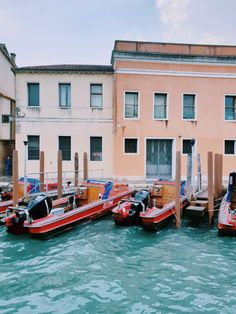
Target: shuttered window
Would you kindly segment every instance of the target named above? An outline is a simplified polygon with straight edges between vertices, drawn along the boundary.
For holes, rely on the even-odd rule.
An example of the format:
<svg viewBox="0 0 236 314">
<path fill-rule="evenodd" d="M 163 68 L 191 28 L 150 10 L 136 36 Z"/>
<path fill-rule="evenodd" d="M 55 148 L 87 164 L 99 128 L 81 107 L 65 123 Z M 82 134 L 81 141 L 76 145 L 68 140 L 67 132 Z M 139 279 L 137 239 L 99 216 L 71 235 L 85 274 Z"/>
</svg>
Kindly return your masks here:
<svg viewBox="0 0 236 314">
<path fill-rule="evenodd" d="M 225 120 L 236 120 L 236 97 L 234 96 L 225 96 Z"/>
<path fill-rule="evenodd" d="M 38 107 L 39 105 L 39 84 L 37 83 L 28 83 L 28 106 L 31 107 Z"/>
<path fill-rule="evenodd" d="M 59 150 L 63 151 L 62 152 L 62 160 L 68 161 L 71 160 L 71 137 L 69 136 L 59 136 Z"/>
<path fill-rule="evenodd" d="M 154 93 L 154 119 L 163 120 L 167 119 L 167 94 Z"/>
<path fill-rule="evenodd" d="M 90 160 L 93 161 L 102 161 L 102 137 L 90 137 Z"/>
<path fill-rule="evenodd" d="M 194 95 L 187 94 L 183 95 L 183 119 L 190 120 L 195 120 L 195 95 Z"/>
<path fill-rule="evenodd" d="M 126 92 L 125 95 L 125 118 L 138 118 L 138 92 Z"/>
<path fill-rule="evenodd" d="M 71 107 L 71 84 L 69 83 L 60 83 L 59 86 L 59 106 L 62 107 Z"/>
<path fill-rule="evenodd" d="M 90 87 L 90 106 L 92 107 L 101 108 L 103 106 L 102 99 L 103 92 L 102 89 L 102 84 L 91 84 Z"/>
<path fill-rule="evenodd" d="M 31 135 L 29 136 L 28 137 L 28 160 L 39 160 L 40 144 L 40 137 L 35 135 Z"/>
</svg>

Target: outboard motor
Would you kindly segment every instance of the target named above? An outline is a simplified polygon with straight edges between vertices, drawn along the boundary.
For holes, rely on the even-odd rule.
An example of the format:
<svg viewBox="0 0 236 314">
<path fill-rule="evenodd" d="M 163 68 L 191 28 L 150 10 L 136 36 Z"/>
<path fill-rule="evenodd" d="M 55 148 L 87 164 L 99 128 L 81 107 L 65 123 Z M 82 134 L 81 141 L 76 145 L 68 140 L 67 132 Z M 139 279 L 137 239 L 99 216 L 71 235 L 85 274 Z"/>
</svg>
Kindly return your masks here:
<svg viewBox="0 0 236 314">
<path fill-rule="evenodd" d="M 129 216 L 133 218 L 137 217 L 136 218 L 138 221 L 139 219 L 139 214 L 140 212 L 145 210 L 147 207 L 149 203 L 150 192 L 146 190 L 141 190 L 136 193 L 134 197 L 134 201 L 132 202 L 131 207 L 129 212 Z"/>
<path fill-rule="evenodd" d="M 23 224 L 24 221 L 28 220 L 29 222 L 33 220 L 39 219 L 47 216 L 50 212 L 52 208 L 52 202 L 50 198 L 48 196 L 44 195 L 40 195 L 33 199 L 27 204 L 24 202 L 21 203 L 19 207 L 11 208 L 14 209 L 15 214 L 11 216 L 5 218 L 5 225 L 7 226 L 19 224 Z"/>
</svg>

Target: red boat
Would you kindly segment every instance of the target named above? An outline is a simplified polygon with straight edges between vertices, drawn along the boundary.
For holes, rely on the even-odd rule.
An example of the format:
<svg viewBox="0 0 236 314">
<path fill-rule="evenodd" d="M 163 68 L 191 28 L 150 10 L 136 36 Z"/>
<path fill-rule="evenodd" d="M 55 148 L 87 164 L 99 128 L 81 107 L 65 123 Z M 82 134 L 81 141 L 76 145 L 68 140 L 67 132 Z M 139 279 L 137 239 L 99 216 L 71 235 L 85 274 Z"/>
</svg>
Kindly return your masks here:
<svg viewBox="0 0 236 314">
<path fill-rule="evenodd" d="M 126 201 L 122 202 L 115 208 L 112 211 L 114 215 L 114 219 L 116 224 L 130 225 L 136 223 L 142 223 L 144 230 L 156 230 L 168 222 L 169 220 L 174 218 L 175 214 L 175 182 L 167 181 L 156 181 L 150 192 L 143 190 L 137 192 L 133 197 Z M 188 203 L 186 196 L 184 194 L 185 181 L 183 181 L 181 185 L 181 208 L 185 207 Z M 153 207 L 147 207 L 151 205 Z"/>
<path fill-rule="evenodd" d="M 120 200 L 131 195 L 132 190 L 129 189 L 127 185 L 121 184 L 114 184 L 110 182 L 88 180 L 79 187 L 77 193 L 68 197 L 67 205 L 62 207 L 52 208 L 53 206 L 51 199 L 45 195 L 40 195 L 33 199 L 27 204 L 23 204 L 13 208 L 14 207 L 8 209 L 8 216 L 2 219 L 2 223 L 6 226 L 8 232 L 16 234 L 23 233 L 29 233 L 35 237 L 46 237 L 52 233 L 58 233 L 69 229 L 74 225 L 89 219 L 95 219 L 108 213 L 113 207 L 117 205 Z M 60 206 L 61 200 L 56 200 Z M 13 213 L 9 216 L 9 211 L 10 209 Z"/>
<path fill-rule="evenodd" d="M 218 231 L 219 235 L 229 235 L 236 236 L 236 173 L 234 172 L 230 173 L 228 190 L 221 203 L 218 216 Z"/>
</svg>

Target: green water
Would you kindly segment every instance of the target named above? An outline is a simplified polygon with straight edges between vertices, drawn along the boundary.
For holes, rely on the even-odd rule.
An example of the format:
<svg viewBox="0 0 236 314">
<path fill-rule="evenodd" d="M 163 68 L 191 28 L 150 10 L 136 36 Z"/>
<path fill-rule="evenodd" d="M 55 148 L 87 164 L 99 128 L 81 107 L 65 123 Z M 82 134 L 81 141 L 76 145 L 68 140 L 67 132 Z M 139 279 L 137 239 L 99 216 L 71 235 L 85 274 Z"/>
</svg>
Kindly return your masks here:
<svg viewBox="0 0 236 314">
<path fill-rule="evenodd" d="M 25 236 L 14 236 L 6 233 L 2 227 L 0 231 L 0 313 L 127 313 L 131 314 L 142 313 L 236 313 L 236 267 L 235 238 L 218 238 L 216 228 L 210 229 L 208 227 L 192 228 L 185 222 L 184 226 L 178 231 L 173 227 L 168 227 L 157 233 L 147 233 L 140 227 L 115 227 L 111 216 L 107 218 L 81 225 L 69 232 L 45 241 L 35 240 Z"/>
</svg>

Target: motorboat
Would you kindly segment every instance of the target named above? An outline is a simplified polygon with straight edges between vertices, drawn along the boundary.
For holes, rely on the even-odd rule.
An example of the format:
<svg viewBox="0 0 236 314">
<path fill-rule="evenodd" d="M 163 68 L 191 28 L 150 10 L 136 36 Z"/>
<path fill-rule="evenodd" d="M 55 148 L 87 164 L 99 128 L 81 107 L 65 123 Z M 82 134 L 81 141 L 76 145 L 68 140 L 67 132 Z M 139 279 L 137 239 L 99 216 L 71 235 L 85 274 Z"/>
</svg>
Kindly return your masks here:
<svg viewBox="0 0 236 314">
<path fill-rule="evenodd" d="M 67 197 L 67 203 L 61 206 L 62 201 L 59 199 L 54 201 L 54 207 L 52 201 L 49 196 L 42 194 L 36 196 L 32 195 L 30 196 L 28 201 L 25 200 L 15 207 L 9 207 L 7 210 L 7 216 L 0 221 L 6 227 L 7 231 L 14 234 L 27 233 L 34 237 L 46 237 L 53 233 L 55 234 L 62 232 L 71 228 L 75 225 L 86 220 L 92 220 L 100 217 L 111 211 L 111 209 L 117 205 L 121 199 L 127 198 L 131 195 L 132 191 L 126 184 L 115 183 L 95 180 L 87 180 L 80 185 L 75 193 Z"/>
<path fill-rule="evenodd" d="M 231 235 L 236 236 L 236 172 L 232 172 L 229 176 L 229 181 L 228 188 L 227 192 L 223 198 L 219 209 L 218 218 L 218 231 L 219 235 Z"/>
<path fill-rule="evenodd" d="M 175 210 L 176 210 L 175 196 L 176 190 L 175 182 L 169 181 L 158 181 L 154 183 L 154 184 L 150 193 L 151 201 L 151 206 L 146 209 L 146 211 L 141 212 L 140 215 L 142 223 L 144 229 L 150 231 L 155 231 L 166 225 L 170 221 L 171 221 L 175 218 L 177 219 Z M 188 205 L 188 201 L 185 192 L 185 188 L 186 182 L 182 180 L 181 185 L 180 207 L 181 211 Z"/>
</svg>

